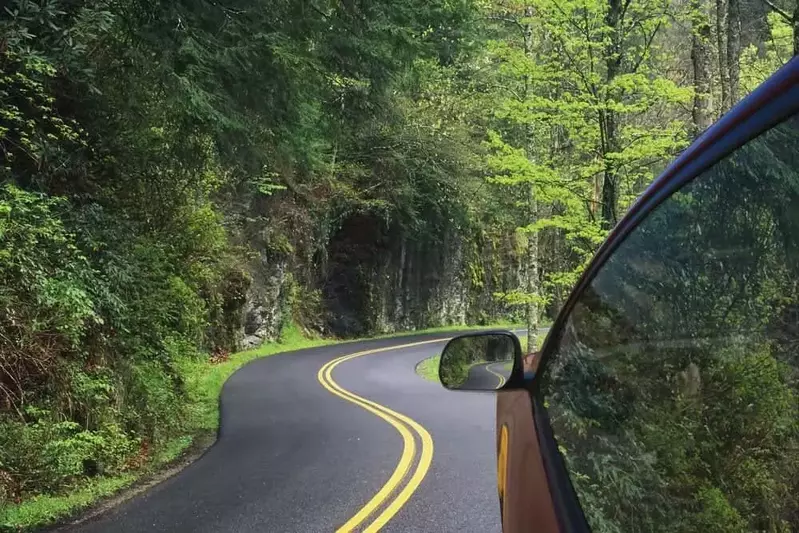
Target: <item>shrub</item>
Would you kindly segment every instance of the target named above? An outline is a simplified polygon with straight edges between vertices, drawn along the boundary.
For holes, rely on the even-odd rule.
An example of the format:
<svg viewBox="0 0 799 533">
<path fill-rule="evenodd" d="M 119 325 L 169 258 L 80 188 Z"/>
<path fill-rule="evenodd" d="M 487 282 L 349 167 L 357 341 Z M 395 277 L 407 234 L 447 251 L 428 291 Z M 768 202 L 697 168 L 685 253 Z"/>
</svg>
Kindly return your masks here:
<svg viewBox="0 0 799 533">
<path fill-rule="evenodd" d="M 62 358 L 74 355 L 89 328 L 103 323 L 95 311 L 88 287 L 95 282 L 95 272 L 89 267 L 86 257 L 80 253 L 58 215 L 65 206 L 63 200 L 24 191 L 12 185 L 7 185 L 0 190 L 0 330 L 4 334 L 0 338 L 0 411 L 11 409 L 21 416 L 25 395 L 33 395 L 52 380 Z"/>
<path fill-rule="evenodd" d="M 10 500 L 30 493 L 57 492 L 72 486 L 82 478 L 101 474 L 115 474 L 124 471 L 129 457 L 138 449 L 139 442 L 128 435 L 116 424 L 106 424 L 96 430 L 84 430 L 76 422 L 55 420 L 51 412 L 29 407 L 27 414 L 34 419 L 31 423 L 5 418 L 0 421 L 0 469 L 4 474 L 0 479 L 0 491 Z"/>
</svg>

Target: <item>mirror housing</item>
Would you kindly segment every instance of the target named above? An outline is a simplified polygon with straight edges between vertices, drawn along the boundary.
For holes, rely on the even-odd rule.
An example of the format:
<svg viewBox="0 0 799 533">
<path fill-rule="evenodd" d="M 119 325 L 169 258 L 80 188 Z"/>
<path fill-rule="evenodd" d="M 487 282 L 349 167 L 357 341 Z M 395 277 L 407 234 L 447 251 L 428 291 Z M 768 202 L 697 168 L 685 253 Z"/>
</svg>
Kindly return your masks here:
<svg viewBox="0 0 799 533">
<path fill-rule="evenodd" d="M 520 340 L 510 331 L 489 331 L 463 334 L 451 339 L 444 348 L 441 355 L 439 367 L 439 379 L 446 388 L 453 390 L 495 391 L 500 389 L 519 388 L 524 381 Z"/>
</svg>

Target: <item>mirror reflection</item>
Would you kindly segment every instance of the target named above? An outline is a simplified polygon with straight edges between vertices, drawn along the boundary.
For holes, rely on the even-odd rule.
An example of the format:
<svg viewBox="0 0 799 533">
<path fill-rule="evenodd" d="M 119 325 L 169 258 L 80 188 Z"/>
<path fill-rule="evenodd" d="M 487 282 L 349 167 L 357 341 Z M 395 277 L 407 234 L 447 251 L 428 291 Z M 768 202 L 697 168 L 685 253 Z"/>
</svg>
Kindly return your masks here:
<svg viewBox="0 0 799 533">
<path fill-rule="evenodd" d="M 684 532 L 799 531 L 799 368 L 799 150 L 799 117 L 771 129 L 711 168 L 662 204 L 625 239 L 582 294 L 564 327 L 560 345 L 541 374 L 540 388 L 554 435 L 592 531 L 602 533 L 631 531 Z"/>
<path fill-rule="evenodd" d="M 510 377 L 513 368 L 515 349 L 515 344 L 511 334 L 475 334 L 458 337 L 449 342 L 442 353 L 439 370 L 439 377 L 443 385 L 450 389 L 473 390 L 496 390 L 502 387 Z"/>
</svg>

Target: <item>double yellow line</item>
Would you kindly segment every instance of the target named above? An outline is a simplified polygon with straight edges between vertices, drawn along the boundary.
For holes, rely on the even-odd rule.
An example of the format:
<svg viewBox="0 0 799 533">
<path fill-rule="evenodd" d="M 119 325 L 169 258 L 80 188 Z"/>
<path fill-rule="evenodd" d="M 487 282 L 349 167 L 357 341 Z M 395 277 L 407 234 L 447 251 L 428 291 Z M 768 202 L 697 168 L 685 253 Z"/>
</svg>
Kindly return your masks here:
<svg viewBox="0 0 799 533">
<path fill-rule="evenodd" d="M 334 395 L 355 404 L 386 421 L 398 431 L 403 440 L 403 450 L 398 464 L 390 478 L 366 505 L 336 531 L 339 533 L 348 533 L 354 531 L 382 506 L 382 510 L 362 532 L 371 533 L 378 531 L 401 509 L 421 483 L 431 465 L 434 447 L 432 438 L 425 428 L 407 416 L 344 389 L 333 380 L 332 372 L 340 364 L 359 357 L 394 350 L 442 342 L 449 339 L 438 339 L 364 351 L 339 357 L 325 364 L 319 371 L 317 377 L 322 386 Z M 405 485 L 387 505 L 382 505 L 397 491 L 415 462 L 417 466 Z M 421 450 L 417 461 L 415 434 L 420 440 Z"/>
<path fill-rule="evenodd" d="M 501 388 L 505 383 L 506 382 L 506 378 L 502 375 L 495 371 L 491 368 L 490 364 L 485 366 L 486 370 L 497 377 L 498 377 L 499 381 L 498 387 L 496 388 Z M 493 363 L 491 364 L 495 364 L 497 363 Z"/>
</svg>

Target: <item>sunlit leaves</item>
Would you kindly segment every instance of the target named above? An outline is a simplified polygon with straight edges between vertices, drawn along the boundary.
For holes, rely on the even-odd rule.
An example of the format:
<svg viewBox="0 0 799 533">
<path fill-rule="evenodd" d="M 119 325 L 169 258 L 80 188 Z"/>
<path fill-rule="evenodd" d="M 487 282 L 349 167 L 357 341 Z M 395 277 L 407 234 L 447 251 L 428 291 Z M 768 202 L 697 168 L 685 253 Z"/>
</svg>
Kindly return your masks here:
<svg viewBox="0 0 799 533">
<path fill-rule="evenodd" d="M 793 56 L 793 30 L 788 22 L 783 17 L 773 12 L 768 15 L 771 38 L 763 44 L 762 50 L 753 44 L 742 51 L 741 64 L 741 85 L 746 91 L 751 91 L 764 81 L 777 69 Z"/>
<path fill-rule="evenodd" d="M 533 303 L 540 307 L 546 305 L 549 300 L 544 294 L 533 294 L 517 290 L 514 291 L 506 292 L 497 292 L 493 294 L 495 298 L 511 306 L 524 306 Z"/>
</svg>

